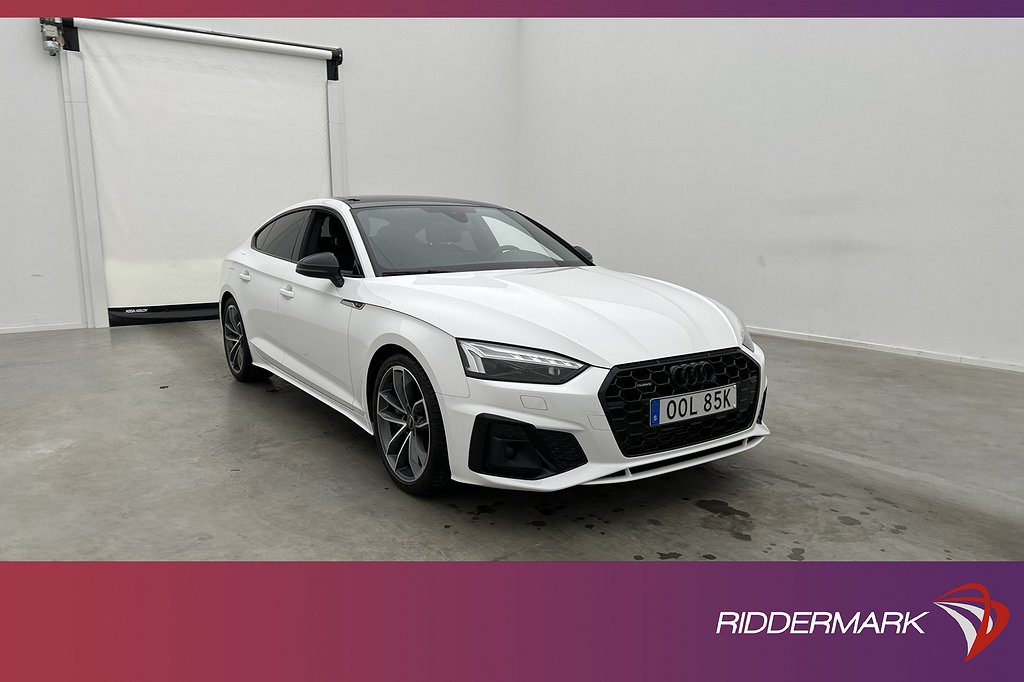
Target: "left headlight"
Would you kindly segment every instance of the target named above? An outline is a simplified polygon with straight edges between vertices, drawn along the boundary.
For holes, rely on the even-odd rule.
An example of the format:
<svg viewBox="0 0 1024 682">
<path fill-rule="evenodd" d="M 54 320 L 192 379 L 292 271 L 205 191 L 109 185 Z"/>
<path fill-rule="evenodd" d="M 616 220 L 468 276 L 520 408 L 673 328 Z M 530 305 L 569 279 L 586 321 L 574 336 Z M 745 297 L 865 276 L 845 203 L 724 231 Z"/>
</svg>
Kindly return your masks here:
<svg viewBox="0 0 1024 682">
<path fill-rule="evenodd" d="M 491 380 L 532 383 L 555 384 L 565 383 L 586 369 L 587 365 L 578 361 L 557 354 L 520 347 L 461 339 L 457 341 L 467 376 Z"/>
</svg>

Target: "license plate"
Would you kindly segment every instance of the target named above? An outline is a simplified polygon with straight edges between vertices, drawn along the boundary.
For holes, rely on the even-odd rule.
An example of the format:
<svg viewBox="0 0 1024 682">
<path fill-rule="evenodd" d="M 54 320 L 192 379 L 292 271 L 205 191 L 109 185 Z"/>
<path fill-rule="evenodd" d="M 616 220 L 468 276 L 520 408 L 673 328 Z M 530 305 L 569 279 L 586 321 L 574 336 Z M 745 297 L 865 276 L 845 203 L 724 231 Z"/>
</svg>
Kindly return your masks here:
<svg viewBox="0 0 1024 682">
<path fill-rule="evenodd" d="M 735 409 L 737 405 L 736 399 L 737 395 L 735 384 L 684 394 L 650 400 L 650 425 L 655 426 L 702 417 Z"/>
</svg>

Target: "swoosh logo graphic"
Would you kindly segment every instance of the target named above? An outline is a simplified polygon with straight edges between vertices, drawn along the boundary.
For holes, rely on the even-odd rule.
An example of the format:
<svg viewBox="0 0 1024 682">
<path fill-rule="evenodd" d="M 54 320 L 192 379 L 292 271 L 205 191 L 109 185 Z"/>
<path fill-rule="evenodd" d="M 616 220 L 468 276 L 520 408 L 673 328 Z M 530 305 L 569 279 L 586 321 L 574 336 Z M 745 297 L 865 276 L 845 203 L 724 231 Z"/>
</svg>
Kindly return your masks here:
<svg viewBox="0 0 1024 682">
<path fill-rule="evenodd" d="M 1009 609 L 1002 603 L 992 600 L 987 589 L 979 583 L 970 583 L 959 586 L 940 596 L 934 603 L 950 615 L 962 630 L 966 641 L 967 651 L 964 661 L 969 661 L 992 643 L 1005 628 L 1009 620 Z"/>
</svg>

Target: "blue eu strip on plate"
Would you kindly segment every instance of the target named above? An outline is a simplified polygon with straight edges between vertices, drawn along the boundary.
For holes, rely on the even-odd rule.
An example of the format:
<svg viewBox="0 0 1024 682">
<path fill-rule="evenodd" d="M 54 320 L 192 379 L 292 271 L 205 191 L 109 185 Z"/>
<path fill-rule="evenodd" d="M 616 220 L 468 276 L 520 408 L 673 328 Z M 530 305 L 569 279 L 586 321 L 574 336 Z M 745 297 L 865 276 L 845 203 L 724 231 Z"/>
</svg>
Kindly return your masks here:
<svg viewBox="0 0 1024 682">
<path fill-rule="evenodd" d="M 660 399 L 655 399 L 650 402 L 650 425 L 655 426 L 659 425 L 660 415 Z"/>
</svg>

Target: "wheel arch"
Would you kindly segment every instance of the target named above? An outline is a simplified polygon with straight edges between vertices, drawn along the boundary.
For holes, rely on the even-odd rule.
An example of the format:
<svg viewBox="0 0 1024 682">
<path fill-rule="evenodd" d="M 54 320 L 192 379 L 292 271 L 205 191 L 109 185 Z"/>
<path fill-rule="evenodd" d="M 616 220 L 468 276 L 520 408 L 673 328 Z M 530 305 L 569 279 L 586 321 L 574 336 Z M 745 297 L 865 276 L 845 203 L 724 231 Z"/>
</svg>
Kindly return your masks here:
<svg viewBox="0 0 1024 682">
<path fill-rule="evenodd" d="M 374 407 L 373 392 L 375 387 L 377 375 L 381 367 L 388 358 L 398 354 L 402 354 L 414 357 L 406 348 L 392 341 L 381 345 L 373 354 L 367 366 L 365 393 L 367 418 L 372 422 L 374 415 Z"/>
<path fill-rule="evenodd" d="M 219 300 L 218 303 L 218 315 L 222 318 L 228 299 L 233 299 L 238 305 L 241 313 L 241 303 L 236 293 L 229 282 L 223 282 L 221 287 Z"/>
<path fill-rule="evenodd" d="M 353 387 L 353 394 L 363 401 L 363 410 L 368 422 L 372 422 L 372 395 L 377 373 L 382 363 L 394 353 L 403 353 L 412 357 L 422 367 L 439 399 L 444 395 L 468 397 L 469 387 L 454 338 L 441 330 L 418 319 L 393 310 L 368 305 L 352 314 L 360 316 L 357 333 L 355 320 L 350 327 L 352 347 L 353 379 L 362 383 Z"/>
</svg>

